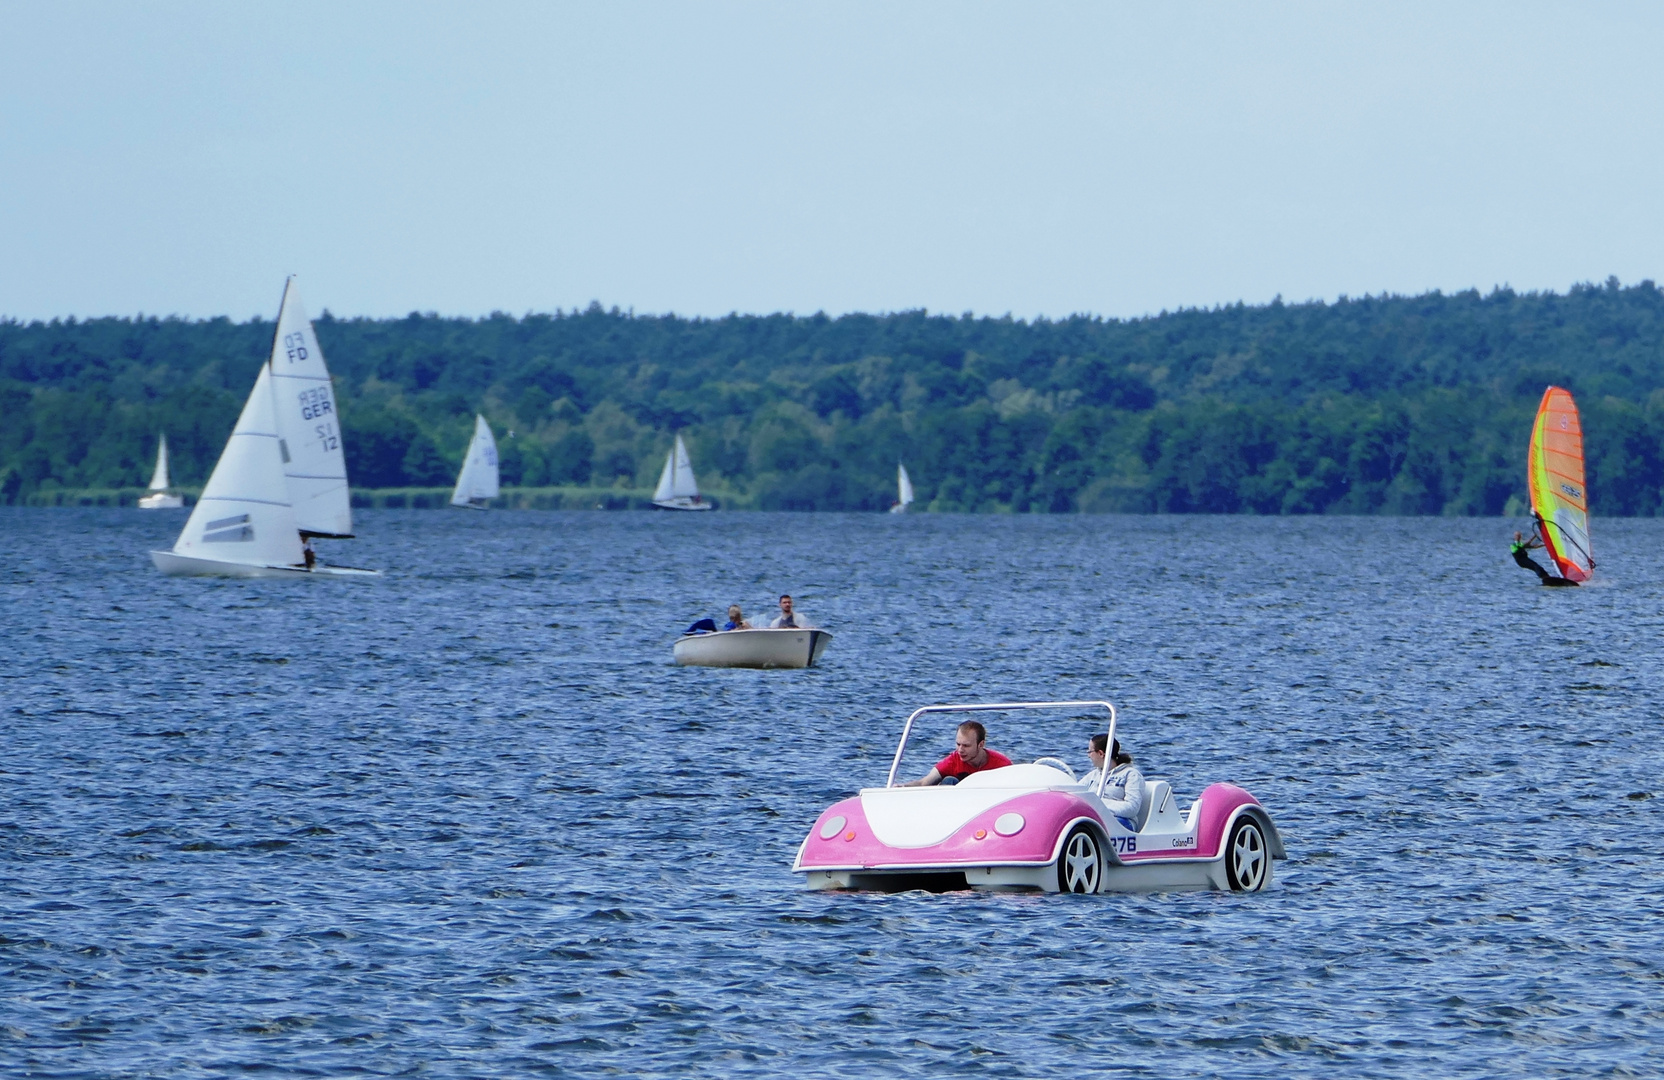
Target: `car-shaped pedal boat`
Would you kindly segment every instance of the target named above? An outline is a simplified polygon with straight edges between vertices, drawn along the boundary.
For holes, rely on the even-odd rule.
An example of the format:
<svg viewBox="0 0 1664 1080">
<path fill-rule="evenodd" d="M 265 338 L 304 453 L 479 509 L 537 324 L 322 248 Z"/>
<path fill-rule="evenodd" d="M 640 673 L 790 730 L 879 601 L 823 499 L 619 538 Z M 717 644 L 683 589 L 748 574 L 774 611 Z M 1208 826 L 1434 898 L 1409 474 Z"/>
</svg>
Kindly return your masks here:
<svg viewBox="0 0 1664 1080">
<path fill-rule="evenodd" d="M 926 706 L 908 716 L 885 787 L 864 789 L 824 810 L 799 848 L 792 871 L 805 874 L 810 888 L 890 891 L 976 889 L 1080 892 L 1147 892 L 1208 889 L 1257 892 L 1271 883 L 1273 861 L 1286 858 L 1283 842 L 1267 811 L 1248 791 L 1228 783 L 1213 783 L 1187 808 L 1181 809 L 1167 781 L 1147 778 L 1141 820 L 1127 821 L 1108 812 L 1102 797 L 1104 778 L 1086 784 L 1058 757 L 973 773 L 952 786 L 897 787 L 897 776 L 915 721 L 932 714 L 1061 709 L 1105 711 L 1110 746 L 1115 740 L 1116 710 L 1104 700 Z"/>
</svg>

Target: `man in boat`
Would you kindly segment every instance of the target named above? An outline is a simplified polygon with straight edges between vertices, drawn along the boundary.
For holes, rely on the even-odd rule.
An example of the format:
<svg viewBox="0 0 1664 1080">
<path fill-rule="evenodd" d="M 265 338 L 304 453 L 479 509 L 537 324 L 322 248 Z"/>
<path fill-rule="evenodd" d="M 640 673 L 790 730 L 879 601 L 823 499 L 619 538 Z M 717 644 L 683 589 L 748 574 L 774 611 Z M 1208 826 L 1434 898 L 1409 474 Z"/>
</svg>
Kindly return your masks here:
<svg viewBox="0 0 1664 1080">
<path fill-rule="evenodd" d="M 976 721 L 964 721 L 957 729 L 955 750 L 940 761 L 923 778 L 905 783 L 900 786 L 933 786 L 939 784 L 954 784 L 964 777 L 975 773 L 1009 766 L 1013 763 L 1006 755 L 985 747 L 986 731 L 984 725 Z"/>
<path fill-rule="evenodd" d="M 788 594 L 782 594 L 779 599 L 779 606 L 781 614 L 770 623 L 771 628 L 805 628 L 806 624 L 802 621 L 800 617 L 794 614 L 792 597 Z"/>
<path fill-rule="evenodd" d="M 303 556 L 306 570 L 310 571 L 314 569 L 316 561 L 316 554 L 311 544 L 311 539 L 308 537 L 303 540 Z"/>
</svg>

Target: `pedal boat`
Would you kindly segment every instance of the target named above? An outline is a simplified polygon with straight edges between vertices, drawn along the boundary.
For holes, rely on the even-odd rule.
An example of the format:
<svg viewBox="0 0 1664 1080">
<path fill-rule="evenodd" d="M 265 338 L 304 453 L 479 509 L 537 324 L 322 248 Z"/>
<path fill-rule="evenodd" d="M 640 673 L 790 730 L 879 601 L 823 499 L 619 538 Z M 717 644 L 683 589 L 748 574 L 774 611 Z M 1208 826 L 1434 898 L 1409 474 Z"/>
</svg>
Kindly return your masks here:
<svg viewBox="0 0 1664 1080">
<path fill-rule="evenodd" d="M 793 868 L 811 888 L 884 891 L 964 889 L 1055 892 L 1155 892 L 1211 889 L 1254 892 L 1271 884 L 1273 860 L 1286 859 L 1285 848 L 1268 812 L 1248 791 L 1228 783 L 1213 783 L 1187 808 L 1180 808 L 1167 781 L 1147 779 L 1141 820 L 1127 821 L 1108 813 L 1102 800 L 1103 777 L 1091 785 L 1078 781 L 1066 761 L 1052 757 L 972 774 L 953 786 L 897 787 L 896 777 L 915 721 L 929 714 L 1072 708 L 1105 709 L 1111 746 L 1115 738 L 1116 712 L 1111 703 L 1079 701 L 926 706 L 908 716 L 885 787 L 866 789 L 825 809 L 801 843 Z"/>
<path fill-rule="evenodd" d="M 757 628 L 757 629 L 691 633 L 682 636 L 673 646 L 674 662 L 678 665 L 772 669 L 812 667 L 817 663 L 830 643 L 833 635 L 825 630 L 800 628 L 786 629 Z"/>
</svg>

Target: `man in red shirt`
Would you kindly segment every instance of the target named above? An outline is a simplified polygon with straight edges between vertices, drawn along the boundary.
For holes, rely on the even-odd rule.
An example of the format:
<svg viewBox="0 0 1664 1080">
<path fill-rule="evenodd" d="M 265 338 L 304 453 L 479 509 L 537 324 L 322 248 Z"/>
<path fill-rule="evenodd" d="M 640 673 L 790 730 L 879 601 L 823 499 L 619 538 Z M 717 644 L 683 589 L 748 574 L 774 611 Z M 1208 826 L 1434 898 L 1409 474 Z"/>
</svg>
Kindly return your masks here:
<svg viewBox="0 0 1664 1080">
<path fill-rule="evenodd" d="M 966 721 L 959 725 L 956 738 L 956 749 L 935 765 L 926 776 L 914 781 L 906 782 L 901 786 L 930 786 L 945 782 L 956 783 L 959 779 L 977 772 L 1006 767 L 1013 763 L 1003 754 L 985 747 L 986 730 L 980 722 Z"/>
</svg>

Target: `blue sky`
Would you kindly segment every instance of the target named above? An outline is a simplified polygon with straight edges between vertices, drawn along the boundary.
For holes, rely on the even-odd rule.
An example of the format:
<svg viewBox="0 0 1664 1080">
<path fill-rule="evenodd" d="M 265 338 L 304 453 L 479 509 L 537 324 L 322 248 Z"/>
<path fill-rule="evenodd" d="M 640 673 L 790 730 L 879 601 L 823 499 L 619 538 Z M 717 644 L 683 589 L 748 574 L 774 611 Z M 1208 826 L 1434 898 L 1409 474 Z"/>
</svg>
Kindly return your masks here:
<svg viewBox="0 0 1664 1080">
<path fill-rule="evenodd" d="M 1134 316 L 1177 307 L 1475 287 L 1561 290 L 1581 280 L 1664 278 L 1664 7 L 1620 4 L 1010 4 L 88 3 L 0 2 L 0 317 L 150 313 L 271 317 L 286 273 L 299 273 L 309 306 L 343 315 L 476 314 L 602 305 L 684 313 L 930 310 L 986 314 Z"/>
</svg>

